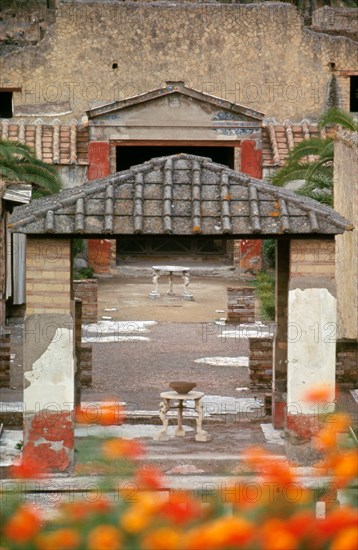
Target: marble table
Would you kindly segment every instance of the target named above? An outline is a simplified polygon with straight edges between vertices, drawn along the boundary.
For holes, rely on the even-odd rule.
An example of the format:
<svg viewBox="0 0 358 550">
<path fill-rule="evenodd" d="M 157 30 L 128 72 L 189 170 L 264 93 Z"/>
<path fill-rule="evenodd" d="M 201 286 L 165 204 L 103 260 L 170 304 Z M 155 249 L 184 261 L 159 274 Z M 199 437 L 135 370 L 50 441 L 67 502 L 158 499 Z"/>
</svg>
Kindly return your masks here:
<svg viewBox="0 0 358 550">
<path fill-rule="evenodd" d="M 195 410 L 197 414 L 196 423 L 196 431 L 195 440 L 201 442 L 206 442 L 211 440 L 211 435 L 202 429 L 202 425 L 204 414 L 202 399 L 204 396 L 204 392 L 195 391 L 191 391 L 185 394 L 180 394 L 175 391 L 165 391 L 160 394 L 162 401 L 160 402 L 159 415 L 163 425 L 163 427 L 159 433 L 155 435 L 153 439 L 157 441 L 168 441 L 169 437 L 167 432 L 168 428 L 168 421 L 167 414 L 169 410 L 174 408 L 178 410 L 178 424 L 175 433 L 176 437 L 185 437 L 185 432 L 183 428 L 183 409 L 191 409 Z M 194 401 L 194 407 L 183 406 L 185 401 Z"/>
<path fill-rule="evenodd" d="M 157 265 L 152 267 L 153 271 L 153 278 L 152 280 L 155 287 L 153 291 L 149 295 L 150 298 L 155 299 L 160 297 L 159 286 L 159 280 L 160 276 L 163 272 L 168 273 L 169 277 L 169 288 L 167 292 L 168 296 L 174 296 L 176 294 L 173 288 L 174 282 L 174 273 L 182 273 L 183 279 L 183 293 L 182 295 L 185 300 L 193 300 L 193 296 L 188 289 L 190 282 L 190 267 L 181 266 Z"/>
</svg>

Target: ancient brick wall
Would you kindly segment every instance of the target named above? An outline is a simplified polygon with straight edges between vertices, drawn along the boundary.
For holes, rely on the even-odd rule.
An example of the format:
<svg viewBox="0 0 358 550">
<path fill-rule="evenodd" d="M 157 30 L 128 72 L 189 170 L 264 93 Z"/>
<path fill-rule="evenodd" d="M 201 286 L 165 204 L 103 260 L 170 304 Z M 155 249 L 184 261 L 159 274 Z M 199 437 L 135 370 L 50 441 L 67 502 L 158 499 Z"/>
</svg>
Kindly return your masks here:
<svg viewBox="0 0 358 550">
<path fill-rule="evenodd" d="M 242 104 L 282 120 L 289 118 L 297 120 L 319 114 L 324 106 L 327 86 L 331 77 L 330 63 L 335 63 L 337 72 L 351 67 L 356 52 L 354 42 L 346 38 L 329 36 L 304 28 L 302 19 L 294 6 L 284 3 L 243 4 L 182 2 L 118 2 L 81 0 L 77 2 L 59 2 L 56 11 L 56 23 L 49 28 L 44 38 L 34 47 L 11 53 L 0 59 L 1 86 L 19 86 L 23 91 L 14 93 L 15 114 L 18 107 L 30 115 L 55 112 L 55 105 L 61 105 L 61 119 L 80 118 L 88 108 L 162 87 L 167 80 L 183 80 L 187 86 Z"/>
<path fill-rule="evenodd" d="M 259 391 L 271 390 L 272 386 L 273 347 L 273 342 L 272 338 L 249 338 L 249 369 L 250 389 L 261 390 Z"/>
<path fill-rule="evenodd" d="M 69 240 L 61 239 L 42 239 L 33 237 L 29 237 L 27 241 L 26 264 L 26 315 L 46 313 L 64 313 L 71 314 L 71 249 Z"/>
<path fill-rule="evenodd" d="M 338 387 L 344 389 L 353 389 L 357 387 L 357 376 L 358 354 L 358 340 L 348 339 L 337 340 L 336 357 L 336 379 Z"/>
<path fill-rule="evenodd" d="M 85 279 L 83 280 L 76 280 L 73 282 L 74 294 L 75 298 L 81 299 L 82 303 L 82 323 L 97 323 L 97 305 L 98 283 L 97 279 Z"/>
<path fill-rule="evenodd" d="M 255 323 L 255 293 L 253 287 L 243 287 L 233 288 L 229 287 L 227 290 L 228 303 L 227 307 L 228 311 L 227 318 L 228 323 L 233 323 L 237 324 L 242 323 Z"/>
<path fill-rule="evenodd" d="M 6 331 L 0 327 L 0 387 L 10 387 L 10 332 Z"/>
</svg>

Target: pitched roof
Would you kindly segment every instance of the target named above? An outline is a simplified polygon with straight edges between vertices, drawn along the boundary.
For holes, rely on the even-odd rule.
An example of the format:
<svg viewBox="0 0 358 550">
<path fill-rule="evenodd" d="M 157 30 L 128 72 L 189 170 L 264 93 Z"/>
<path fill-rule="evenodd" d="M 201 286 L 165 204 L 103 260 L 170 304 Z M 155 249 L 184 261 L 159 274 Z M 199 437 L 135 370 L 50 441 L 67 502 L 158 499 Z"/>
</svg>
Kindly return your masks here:
<svg viewBox="0 0 358 550">
<path fill-rule="evenodd" d="M 263 158 L 263 166 L 267 168 L 270 167 L 279 167 L 283 165 L 288 154 L 293 148 L 297 144 L 303 140 L 312 137 L 326 137 L 326 129 L 319 129 L 317 124 L 305 119 L 298 123 L 287 120 L 282 124 L 271 120 L 265 120 L 263 124 L 262 138 Z M 331 128 L 327 130 L 328 135 L 333 134 L 335 129 Z"/>
<path fill-rule="evenodd" d="M 30 234 L 87 235 L 151 234 L 202 235 L 278 235 L 282 234 L 305 235 L 312 233 L 327 235 L 339 234 L 352 227 L 347 220 L 330 208 L 315 201 L 256 179 L 213 162 L 208 158 L 185 154 L 180 154 L 154 159 L 98 180 L 91 181 L 77 187 L 65 190 L 56 195 L 36 200 L 29 205 L 16 208 L 9 223 L 13 231 Z"/>
</svg>

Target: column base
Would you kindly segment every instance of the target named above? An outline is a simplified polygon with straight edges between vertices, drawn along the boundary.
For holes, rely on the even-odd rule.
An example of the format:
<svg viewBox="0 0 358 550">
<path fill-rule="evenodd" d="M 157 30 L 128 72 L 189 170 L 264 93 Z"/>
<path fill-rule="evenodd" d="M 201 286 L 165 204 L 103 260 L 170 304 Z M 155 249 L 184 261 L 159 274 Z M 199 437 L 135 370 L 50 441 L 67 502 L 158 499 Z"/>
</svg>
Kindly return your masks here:
<svg viewBox="0 0 358 550">
<path fill-rule="evenodd" d="M 39 412 L 29 413 L 24 414 L 24 440 L 23 459 L 26 463 L 27 459 L 38 462 L 40 467 L 44 469 L 44 473 L 59 472 L 71 472 L 74 461 L 74 429 L 73 414 L 69 411 L 64 411 L 56 412 L 45 409 Z"/>
<path fill-rule="evenodd" d="M 150 297 L 148 298 L 154 299 L 158 299 L 160 297 L 160 293 L 153 291 L 151 292 L 150 292 L 148 296 Z"/>
<path fill-rule="evenodd" d="M 183 298 L 184 300 L 193 301 L 194 299 L 193 295 L 191 294 L 183 294 Z"/>
<path fill-rule="evenodd" d="M 322 456 L 321 452 L 317 450 L 314 444 L 314 437 L 322 427 L 322 423 L 319 422 L 317 415 L 310 415 L 298 414 L 296 415 L 287 415 L 286 421 L 285 440 L 285 449 L 287 457 L 291 461 L 295 462 L 300 465 L 307 466 L 315 464 Z"/>
</svg>

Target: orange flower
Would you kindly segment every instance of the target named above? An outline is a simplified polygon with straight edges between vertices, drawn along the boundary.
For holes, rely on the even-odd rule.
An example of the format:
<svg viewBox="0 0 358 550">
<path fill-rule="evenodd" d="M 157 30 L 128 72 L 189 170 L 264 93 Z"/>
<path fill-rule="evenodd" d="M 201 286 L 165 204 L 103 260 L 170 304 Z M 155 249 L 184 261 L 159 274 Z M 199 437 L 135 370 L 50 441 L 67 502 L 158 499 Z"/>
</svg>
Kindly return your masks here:
<svg viewBox="0 0 358 550">
<path fill-rule="evenodd" d="M 169 518 L 174 523 L 179 524 L 188 522 L 201 516 L 201 508 L 198 502 L 189 494 L 181 491 L 177 491 L 170 494 L 170 500 L 164 503 L 160 511 L 163 516 Z"/>
<path fill-rule="evenodd" d="M 261 530 L 262 542 L 262 546 L 263 550 L 297 550 L 299 542 L 296 535 L 290 532 L 286 524 L 282 521 L 275 518 L 271 518 L 266 521 Z"/>
<path fill-rule="evenodd" d="M 160 528 L 153 531 L 144 536 L 142 540 L 142 546 L 143 550 L 181 550 L 181 534 L 174 530 L 170 528 L 164 527 L 166 528 Z"/>
<path fill-rule="evenodd" d="M 122 548 L 122 544 L 121 535 L 118 529 L 112 525 L 99 525 L 92 529 L 88 535 L 88 550 L 119 550 Z"/>
<path fill-rule="evenodd" d="M 335 478 L 335 485 L 338 487 L 343 487 L 347 485 L 351 480 L 358 476 L 358 458 L 356 450 L 353 449 L 348 451 L 342 452 L 337 456 L 337 460 L 335 465 L 333 469 Z"/>
<path fill-rule="evenodd" d="M 163 488 L 163 482 L 162 475 L 159 469 L 152 466 L 147 465 L 142 467 L 138 469 L 136 473 L 135 480 L 139 487 L 140 488 L 154 489 L 158 489 Z"/>
<path fill-rule="evenodd" d="M 303 401 L 314 403 L 323 403 L 330 402 L 332 399 L 331 393 L 332 391 L 330 386 L 324 385 L 313 386 L 304 392 Z"/>
<path fill-rule="evenodd" d="M 111 439 L 104 442 L 102 446 L 102 450 L 104 457 L 110 460 L 115 460 L 123 458 L 127 458 L 132 459 L 140 457 L 144 455 L 145 451 L 143 445 L 139 442 L 135 440 L 115 439 Z"/>
<path fill-rule="evenodd" d="M 31 506 L 27 504 L 24 504 L 19 506 L 19 507 L 14 514 L 5 525 L 4 532 L 5 536 L 15 543 L 23 543 L 27 542 L 35 536 L 40 531 L 41 522 L 36 510 Z"/>
<path fill-rule="evenodd" d="M 56 531 L 50 533 L 46 533 L 42 534 L 38 537 L 36 546 L 40 550 L 75 550 L 79 546 L 81 542 L 81 538 L 79 533 L 73 529 L 67 528 L 63 528 Z"/>
<path fill-rule="evenodd" d="M 240 517 L 223 517 L 214 520 L 200 528 L 193 530 L 186 539 L 184 547 L 191 550 L 207 549 L 214 550 L 222 548 L 238 548 L 251 540 L 254 534 L 254 527 L 252 523 L 245 519 Z"/>
<path fill-rule="evenodd" d="M 119 402 L 115 401 L 111 402 L 109 401 L 100 403 L 96 406 L 89 406 L 84 409 L 78 408 L 76 411 L 76 422 L 84 424 L 91 424 L 110 425 L 123 423 L 124 419 L 124 411 L 123 407 Z"/>
<path fill-rule="evenodd" d="M 352 508 L 348 506 L 341 506 L 341 507 L 333 509 L 326 517 L 325 519 L 320 521 L 318 524 L 319 531 L 322 536 L 328 538 L 340 533 L 343 529 L 355 528 L 358 524 L 358 510 Z"/>
<path fill-rule="evenodd" d="M 351 527 L 342 531 L 335 537 L 331 546 L 330 545 L 330 550 L 357 550 L 358 546 L 358 532 L 357 527 Z"/>
</svg>

